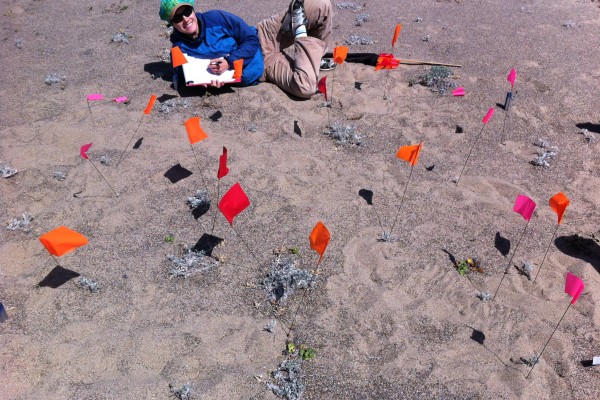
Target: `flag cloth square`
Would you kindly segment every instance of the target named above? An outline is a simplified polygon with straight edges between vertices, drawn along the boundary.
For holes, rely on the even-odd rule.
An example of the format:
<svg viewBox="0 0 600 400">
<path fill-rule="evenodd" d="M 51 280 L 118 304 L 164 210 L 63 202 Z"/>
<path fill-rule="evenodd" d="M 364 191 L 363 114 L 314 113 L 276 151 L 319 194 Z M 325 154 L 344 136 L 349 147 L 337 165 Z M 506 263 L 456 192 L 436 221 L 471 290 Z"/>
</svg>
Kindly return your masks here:
<svg viewBox="0 0 600 400">
<path fill-rule="evenodd" d="M 57 256 L 61 256 L 75 249 L 88 243 L 88 239 L 83 235 L 64 226 L 61 226 L 39 237 L 40 242 L 41 242 L 50 254 Z"/>
<path fill-rule="evenodd" d="M 218 180 L 222 178 L 228 174 L 229 170 L 227 166 L 227 151 L 226 147 L 223 147 L 223 152 L 219 160 L 219 166 L 217 176 Z"/>
<path fill-rule="evenodd" d="M 82 146 L 81 146 L 80 150 L 80 154 L 82 158 L 87 159 L 88 159 L 87 152 L 91 147 L 92 145 L 92 143 L 88 143 L 90 144 L 86 144 Z"/>
<path fill-rule="evenodd" d="M 200 117 L 193 117 L 185 121 L 185 125 L 190 144 L 193 144 L 208 138 L 207 134 L 203 130 L 200 125 Z"/>
<path fill-rule="evenodd" d="M 328 245 L 330 240 L 330 232 L 322 222 L 318 221 L 311 233 L 309 237 L 310 247 L 320 255 L 318 263 L 319 264 Z"/>
<path fill-rule="evenodd" d="M 175 68 L 187 63 L 189 63 L 188 62 L 181 50 L 178 46 L 176 46 L 171 49 L 171 57 L 173 68 Z"/>
<path fill-rule="evenodd" d="M 319 92 L 323 93 L 326 101 L 327 101 L 327 97 L 326 76 L 324 76 L 319 80 L 318 84 L 318 88 Z"/>
<path fill-rule="evenodd" d="M 422 146 L 422 141 L 418 145 L 414 145 L 404 146 L 400 147 L 397 153 L 397 157 L 408 162 L 412 166 L 416 165 L 418 161 L 419 154 Z"/>
<path fill-rule="evenodd" d="M 233 62 L 234 66 L 234 71 L 233 78 L 237 81 L 235 82 L 240 82 L 242 77 L 244 60 L 242 59 L 238 59 Z"/>
<path fill-rule="evenodd" d="M 536 203 L 528 197 L 524 195 L 518 195 L 514 204 L 513 211 L 518 213 L 523 216 L 525 220 L 529 221 L 536 207 Z"/>
<path fill-rule="evenodd" d="M 229 222 L 231 226 L 235 217 L 250 205 L 250 201 L 246 194 L 239 183 L 235 183 L 222 198 L 218 205 L 218 207 Z"/>
<path fill-rule="evenodd" d="M 395 29 L 392 41 L 392 48 L 394 47 L 398 38 L 400 33 L 403 26 L 401 24 L 397 24 L 395 28 Z"/>
<path fill-rule="evenodd" d="M 157 98 L 157 96 L 153 94 L 152 94 L 146 107 L 143 113 L 147 115 L 150 114 Z"/>
<path fill-rule="evenodd" d="M 568 272 L 566 277 L 565 288 L 565 293 L 571 296 L 572 298 L 571 304 L 575 304 L 577 301 L 585 286 L 583 281 L 575 275 Z"/>
<path fill-rule="evenodd" d="M 490 108 L 482 120 L 483 124 L 487 124 L 493 115 L 495 110 L 493 109 L 495 108 Z"/>
<path fill-rule="evenodd" d="M 511 68 L 511 69 L 507 77 L 507 81 L 511 84 L 511 88 L 515 88 L 514 87 L 516 76 L 516 72 L 514 68 Z"/>
<path fill-rule="evenodd" d="M 570 204 L 569 199 L 561 191 L 550 198 L 549 205 L 554 212 L 558 215 L 558 224 L 561 224 L 564 213 L 566 209 Z"/>
<path fill-rule="evenodd" d="M 393 54 L 390 54 L 383 53 L 379 54 L 375 68 L 376 71 L 383 69 L 394 69 L 398 67 L 400 63 L 400 60 L 396 59 Z"/>
<path fill-rule="evenodd" d="M 88 94 L 86 99 L 88 100 L 86 101 L 99 101 L 104 99 L 104 98 L 103 94 Z"/>
<path fill-rule="evenodd" d="M 333 55 L 334 60 L 336 64 L 342 64 L 345 60 L 347 56 L 348 52 L 348 47 L 346 46 L 338 46 L 334 48 Z"/>
</svg>

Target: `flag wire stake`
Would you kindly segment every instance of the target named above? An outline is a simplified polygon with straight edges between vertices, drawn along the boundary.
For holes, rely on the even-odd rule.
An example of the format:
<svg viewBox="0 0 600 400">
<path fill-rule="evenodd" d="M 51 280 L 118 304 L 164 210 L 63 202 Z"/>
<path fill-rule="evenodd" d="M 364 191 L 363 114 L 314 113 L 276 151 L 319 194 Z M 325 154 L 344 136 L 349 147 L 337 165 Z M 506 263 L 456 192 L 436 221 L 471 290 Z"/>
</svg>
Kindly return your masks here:
<svg viewBox="0 0 600 400">
<path fill-rule="evenodd" d="M 391 240 L 392 232 L 393 230 L 397 221 L 397 219 L 401 210 L 407 189 L 413 172 L 414 166 L 415 165 L 412 165 L 410 171 L 409 176 L 407 180 L 400 203 L 389 234 Z"/>
<path fill-rule="evenodd" d="M 526 232 L 529 222 L 529 220 L 528 220 L 522 233 L 509 260 L 507 265 L 505 268 L 504 273 L 500 282 L 492 298 L 492 301 L 495 300 L 496 296 L 505 277 L 508 273 L 508 271 L 511 265 L 513 258 L 516 253 L 518 249 L 518 247 Z"/>
<path fill-rule="evenodd" d="M 121 153 L 120 158 L 116 165 L 115 164 L 115 169 L 117 168 L 124 158 L 126 152 L 132 140 L 133 140 L 141 125 L 145 114 L 142 114 L 142 115 L 137 126 L 129 140 L 127 144 Z"/>
<path fill-rule="evenodd" d="M 533 283 L 535 283 L 538 275 L 540 272 L 542 268 L 547 255 L 559 227 L 559 224 L 557 224 L 552 236 L 552 237 L 546 250 L 542 261 L 539 267 L 533 280 Z"/>
<path fill-rule="evenodd" d="M 484 124 L 481 129 L 479 133 L 476 137 L 466 158 L 465 162 L 457 179 L 456 180 L 456 185 L 458 185 L 461 177 L 467 164 L 471 154 L 476 144 L 484 129 L 486 125 L 487 124 Z"/>
<path fill-rule="evenodd" d="M 105 182 L 115 194 L 117 198 L 119 195 L 106 179 L 104 176 L 92 161 L 91 159 L 87 158 L 88 160 L 96 170 Z"/>
<path fill-rule="evenodd" d="M 552 333 L 545 344 L 541 351 L 539 357 L 538 355 L 537 360 L 531 368 L 528 374 L 527 373 L 526 379 L 528 379 L 531 373 L 535 367 L 539 362 L 545 349 L 552 338 L 558 327 L 562 321 L 570 307 L 572 303 L 569 303 L 568 307 L 567 307 L 556 326 L 555 327 Z"/>
</svg>

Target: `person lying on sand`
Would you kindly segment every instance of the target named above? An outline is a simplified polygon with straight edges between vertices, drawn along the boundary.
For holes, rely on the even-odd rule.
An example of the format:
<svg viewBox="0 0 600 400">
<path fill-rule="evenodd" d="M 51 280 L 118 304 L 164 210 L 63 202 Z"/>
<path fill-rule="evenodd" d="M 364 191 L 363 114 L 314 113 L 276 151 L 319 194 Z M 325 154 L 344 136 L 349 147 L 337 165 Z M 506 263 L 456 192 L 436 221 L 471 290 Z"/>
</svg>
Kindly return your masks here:
<svg viewBox="0 0 600 400">
<path fill-rule="evenodd" d="M 255 27 L 250 27 L 239 17 L 225 11 L 217 10 L 202 12 L 194 12 L 194 0 L 161 0 L 159 15 L 161 19 L 173 25 L 174 30 L 170 38 L 173 47 L 178 46 L 185 53 L 200 58 L 209 58 L 211 72 L 218 75 L 233 68 L 233 61 L 240 59 L 244 59 L 241 86 L 254 85 L 261 81 L 272 82 L 289 94 L 302 98 L 309 98 L 316 92 L 321 59 L 328 46 L 332 29 L 332 10 L 330 0 L 292 0 L 287 10 L 263 20 Z M 176 91 L 181 73 L 179 66 L 175 71 L 173 80 Z M 221 87 L 224 83 L 214 80 L 210 86 Z M 284 50 L 291 47 L 293 58 L 284 53 Z"/>
</svg>

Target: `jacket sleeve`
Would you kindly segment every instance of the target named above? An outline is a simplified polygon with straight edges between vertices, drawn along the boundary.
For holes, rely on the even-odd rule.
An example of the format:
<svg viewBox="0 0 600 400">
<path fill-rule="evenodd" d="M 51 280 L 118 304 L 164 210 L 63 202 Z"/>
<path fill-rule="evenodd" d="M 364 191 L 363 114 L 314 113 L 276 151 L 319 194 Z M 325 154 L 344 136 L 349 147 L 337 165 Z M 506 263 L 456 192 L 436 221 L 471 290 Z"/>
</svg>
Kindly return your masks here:
<svg viewBox="0 0 600 400">
<path fill-rule="evenodd" d="M 261 45 L 255 28 L 250 27 L 243 19 L 233 14 L 223 11 L 219 11 L 223 19 L 223 23 L 239 46 L 225 58 L 229 65 L 229 69 L 233 69 L 233 62 L 239 59 L 244 59 L 244 67 L 254 58 Z"/>
</svg>

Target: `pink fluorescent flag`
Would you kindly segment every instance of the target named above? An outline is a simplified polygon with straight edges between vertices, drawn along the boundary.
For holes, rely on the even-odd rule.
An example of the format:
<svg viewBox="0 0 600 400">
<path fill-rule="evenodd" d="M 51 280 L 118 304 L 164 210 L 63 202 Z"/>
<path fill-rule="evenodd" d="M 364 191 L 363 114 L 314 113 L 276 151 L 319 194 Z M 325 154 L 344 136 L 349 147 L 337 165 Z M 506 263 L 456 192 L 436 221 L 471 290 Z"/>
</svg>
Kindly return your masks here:
<svg viewBox="0 0 600 400">
<path fill-rule="evenodd" d="M 92 143 L 88 143 L 90 144 L 86 144 L 82 146 L 81 146 L 80 150 L 80 154 L 82 158 L 87 159 L 88 159 L 87 152 L 91 147 L 92 145 Z"/>
<path fill-rule="evenodd" d="M 516 77 L 516 71 L 512 68 L 509 73 L 507 77 L 508 82 L 511 84 L 511 89 L 514 88 L 515 81 Z"/>
<path fill-rule="evenodd" d="M 575 275 L 568 272 L 566 277 L 565 288 L 565 293 L 571 296 L 572 298 L 571 304 L 575 304 L 577 301 L 580 295 L 583 291 L 585 286 L 583 281 Z"/>
<path fill-rule="evenodd" d="M 494 113 L 494 107 L 490 108 L 485 116 L 482 120 L 483 124 L 487 124 L 489 120 L 490 120 Z"/>
<path fill-rule="evenodd" d="M 128 98 L 124 96 L 119 97 L 115 98 L 112 100 L 118 103 L 124 103 L 128 101 Z"/>
<path fill-rule="evenodd" d="M 87 95 L 87 101 L 97 101 L 105 99 L 103 98 L 105 97 L 101 94 L 91 94 Z"/>
<path fill-rule="evenodd" d="M 227 166 L 227 151 L 226 147 L 223 147 L 223 152 L 219 160 L 219 167 L 217 175 L 217 178 L 220 179 L 228 174 L 229 170 Z"/>
<path fill-rule="evenodd" d="M 465 91 L 463 87 L 458 87 L 460 88 L 457 88 L 452 92 L 453 96 L 463 96 L 465 95 Z"/>
<path fill-rule="evenodd" d="M 319 92 L 323 93 L 326 101 L 327 101 L 327 96 L 326 79 L 327 77 L 325 76 L 321 78 L 318 83 L 318 88 Z"/>
<path fill-rule="evenodd" d="M 521 215 L 527 221 L 529 221 L 536 207 L 536 203 L 528 197 L 524 195 L 518 195 L 515 202 L 513 210 Z"/>
<path fill-rule="evenodd" d="M 235 217 L 250 205 L 250 202 L 246 194 L 239 183 L 235 183 L 229 190 L 222 198 L 218 205 L 218 207 L 230 224 L 233 225 L 233 221 Z"/>
</svg>

